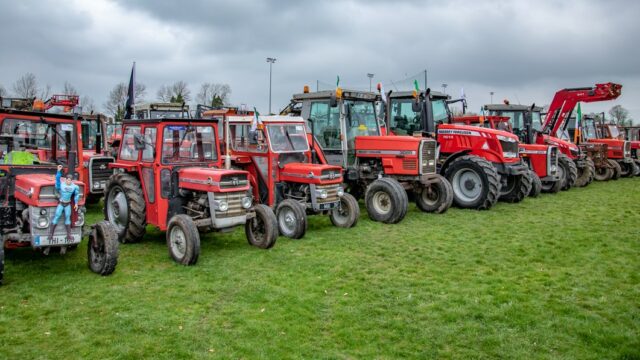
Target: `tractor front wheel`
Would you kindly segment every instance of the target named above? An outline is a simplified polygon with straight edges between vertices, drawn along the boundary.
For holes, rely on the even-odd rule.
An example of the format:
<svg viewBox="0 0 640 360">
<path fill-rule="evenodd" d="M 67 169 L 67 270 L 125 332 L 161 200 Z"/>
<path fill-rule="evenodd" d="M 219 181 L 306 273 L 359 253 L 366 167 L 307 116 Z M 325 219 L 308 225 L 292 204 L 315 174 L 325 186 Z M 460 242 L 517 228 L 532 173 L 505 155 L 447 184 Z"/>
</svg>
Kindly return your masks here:
<svg viewBox="0 0 640 360">
<path fill-rule="evenodd" d="M 105 219 L 115 226 L 118 233 L 119 241 L 123 243 L 139 242 L 144 236 L 146 232 L 146 204 L 142 192 L 142 188 L 139 180 L 129 174 L 123 173 L 118 173 L 111 176 L 106 184 L 105 191 L 104 211 Z"/>
<path fill-rule="evenodd" d="M 198 229 L 193 220 L 188 215 L 180 214 L 172 217 L 169 222 L 166 233 L 166 241 L 170 257 L 176 262 L 183 265 L 195 265 L 198 259 L 200 251 L 200 237 Z"/>
<path fill-rule="evenodd" d="M 360 209 L 357 201 L 354 196 L 346 193 L 340 198 L 340 204 L 338 208 L 332 210 L 330 214 L 330 219 L 333 225 L 337 227 L 346 228 L 350 228 L 356 225 L 360 215 Z"/>
<path fill-rule="evenodd" d="M 415 195 L 416 206 L 422 211 L 430 213 L 444 213 L 449 209 L 453 201 L 453 188 L 447 179 L 440 175 L 436 175 L 438 180 L 422 188 L 421 192 Z"/>
<path fill-rule="evenodd" d="M 299 239 L 305 236 L 307 228 L 307 217 L 305 208 L 297 201 L 290 199 L 285 199 L 276 207 L 276 217 L 277 219 L 279 232 L 284 236 L 293 239 Z"/>
<path fill-rule="evenodd" d="M 564 178 L 561 178 L 562 182 L 561 190 L 565 191 L 568 190 L 575 185 L 577 177 L 577 169 L 576 165 L 567 155 L 563 154 L 559 154 L 558 161 L 558 167 L 562 169 L 562 173 L 564 174 Z"/>
<path fill-rule="evenodd" d="M 95 273 L 103 276 L 110 275 L 115 269 L 117 264 L 119 248 L 118 235 L 115 226 L 107 221 L 103 220 L 94 225 L 91 233 L 89 237 L 89 241 L 87 250 L 88 266 Z"/>
<path fill-rule="evenodd" d="M 635 168 L 634 169 L 635 164 L 632 160 L 632 162 L 621 162 L 623 161 L 617 163 L 621 166 L 621 177 L 630 177 L 634 176 Z"/>
<path fill-rule="evenodd" d="M 613 175 L 613 169 L 609 167 L 605 166 L 604 166 L 596 168 L 594 176 L 595 180 L 600 181 L 607 181 L 611 179 Z"/>
<path fill-rule="evenodd" d="M 576 168 L 577 170 L 577 177 L 575 182 L 575 186 L 578 187 L 584 187 L 588 185 L 593 176 L 593 172 L 592 174 L 593 169 L 589 159 L 587 159 L 586 162 L 586 166 L 580 168 Z"/>
<path fill-rule="evenodd" d="M 505 201 L 511 203 L 517 203 L 522 201 L 528 195 L 531 190 L 532 184 L 532 180 L 529 171 L 526 171 L 525 173 L 518 175 L 507 175 L 507 184 L 506 188 L 500 197 L 500 200 Z"/>
<path fill-rule="evenodd" d="M 390 224 L 394 224 L 400 222 L 406 214 L 408 207 L 408 198 L 405 190 L 394 178 L 380 178 L 371 183 L 367 188 L 365 194 L 365 203 L 369 216 L 372 220 Z"/>
<path fill-rule="evenodd" d="M 448 166 L 445 172 L 445 176 L 452 186 L 453 190 L 453 202 L 457 207 L 484 210 L 490 209 L 498 200 L 501 186 L 500 181 L 500 177 L 495 167 L 486 159 L 470 155 L 466 155 L 457 158 Z"/>
<path fill-rule="evenodd" d="M 528 195 L 530 197 L 538 197 L 542 190 L 542 184 L 541 180 L 537 174 L 533 171 L 529 169 L 529 175 L 532 181 L 532 184 L 531 189 Z"/>
<path fill-rule="evenodd" d="M 247 221 L 245 225 L 245 234 L 250 245 L 265 249 L 269 249 L 275 245 L 278 235 L 278 222 L 275 215 L 269 206 L 259 204 L 254 206 L 255 213 L 255 217 Z"/>
<path fill-rule="evenodd" d="M 617 161 L 610 159 L 608 159 L 608 161 L 613 168 L 613 174 L 611 178 L 613 180 L 617 180 L 621 177 L 622 173 L 622 170 L 620 165 Z"/>
</svg>

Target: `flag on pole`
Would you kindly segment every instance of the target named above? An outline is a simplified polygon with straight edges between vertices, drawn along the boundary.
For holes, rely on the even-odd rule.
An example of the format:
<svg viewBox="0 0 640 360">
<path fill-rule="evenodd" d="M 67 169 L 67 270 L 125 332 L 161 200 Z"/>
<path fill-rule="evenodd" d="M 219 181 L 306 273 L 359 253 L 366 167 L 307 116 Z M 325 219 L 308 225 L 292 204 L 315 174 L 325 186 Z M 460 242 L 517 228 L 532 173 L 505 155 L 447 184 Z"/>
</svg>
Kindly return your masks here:
<svg viewBox="0 0 640 360">
<path fill-rule="evenodd" d="M 133 110 L 135 102 L 135 63 L 134 61 L 132 68 L 128 87 L 127 98 L 125 105 L 125 110 L 124 119 L 131 119 L 133 114 Z"/>
<path fill-rule="evenodd" d="M 415 91 L 419 93 L 420 92 L 419 85 L 419 84 L 417 80 L 418 79 L 414 80 L 414 85 Z"/>
<path fill-rule="evenodd" d="M 340 79 L 339 74 L 337 77 L 336 87 L 339 87 Z"/>
<path fill-rule="evenodd" d="M 256 131 L 260 121 L 259 118 L 259 113 L 255 107 L 254 108 L 254 118 L 251 124 L 251 125 L 250 131 Z"/>
<path fill-rule="evenodd" d="M 576 121 L 574 135 L 574 143 L 577 143 L 580 133 L 582 118 L 582 116 L 581 105 L 579 101 L 577 105 L 576 117 Z"/>
</svg>

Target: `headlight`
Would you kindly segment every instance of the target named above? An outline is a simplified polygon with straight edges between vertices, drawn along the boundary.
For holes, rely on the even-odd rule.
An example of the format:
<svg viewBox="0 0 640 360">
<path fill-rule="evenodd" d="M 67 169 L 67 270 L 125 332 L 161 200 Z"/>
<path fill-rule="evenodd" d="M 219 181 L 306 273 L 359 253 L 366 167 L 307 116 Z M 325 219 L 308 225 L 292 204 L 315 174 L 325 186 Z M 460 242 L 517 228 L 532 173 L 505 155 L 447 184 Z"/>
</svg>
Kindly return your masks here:
<svg viewBox="0 0 640 360">
<path fill-rule="evenodd" d="M 550 169 L 553 173 L 554 172 L 557 170 L 556 165 L 551 165 Z"/>
<path fill-rule="evenodd" d="M 96 189 L 100 188 L 100 182 L 97 181 L 93 183 L 93 188 Z"/>
<path fill-rule="evenodd" d="M 343 187 L 339 186 L 337 188 L 337 194 L 340 198 L 341 197 L 344 195 L 344 191 Z"/>
<path fill-rule="evenodd" d="M 40 215 L 45 215 L 47 214 L 47 210 L 48 209 L 44 208 L 40 210 Z"/>
<path fill-rule="evenodd" d="M 316 195 L 317 197 L 322 199 L 326 199 L 328 195 L 326 190 L 322 189 L 318 190 L 316 190 Z"/>
<path fill-rule="evenodd" d="M 511 142 L 516 142 L 516 140 L 510 137 L 505 136 L 501 135 L 497 135 L 497 137 L 500 141 Z"/>
<path fill-rule="evenodd" d="M 253 200 L 252 202 L 252 198 L 247 196 L 247 197 L 242 198 L 242 206 L 244 209 L 248 209 L 252 206 Z"/>
<path fill-rule="evenodd" d="M 78 214 L 77 220 L 74 225 L 77 226 L 82 226 L 84 223 L 84 215 L 83 213 L 79 211 Z"/>
<path fill-rule="evenodd" d="M 228 210 L 228 203 L 224 201 L 219 201 L 217 206 L 217 210 L 224 212 Z"/>
<path fill-rule="evenodd" d="M 38 228 L 44 228 L 48 227 L 49 223 L 49 221 L 48 217 L 42 216 L 38 218 L 37 223 Z"/>
<path fill-rule="evenodd" d="M 514 152 L 503 152 L 503 156 L 506 158 L 516 158 L 518 157 L 518 153 Z"/>
</svg>

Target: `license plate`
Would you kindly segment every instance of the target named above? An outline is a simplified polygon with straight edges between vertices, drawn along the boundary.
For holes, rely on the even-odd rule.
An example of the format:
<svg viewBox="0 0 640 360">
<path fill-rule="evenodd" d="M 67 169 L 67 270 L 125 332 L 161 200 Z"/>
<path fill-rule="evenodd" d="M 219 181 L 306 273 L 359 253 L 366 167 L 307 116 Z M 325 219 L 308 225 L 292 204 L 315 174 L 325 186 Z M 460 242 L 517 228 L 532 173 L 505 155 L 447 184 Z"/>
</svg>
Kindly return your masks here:
<svg viewBox="0 0 640 360">
<path fill-rule="evenodd" d="M 323 203 L 319 204 L 319 209 L 322 210 L 329 210 L 335 207 L 337 207 L 337 203 Z"/>
<path fill-rule="evenodd" d="M 76 244 L 80 243 L 81 239 L 80 234 L 73 234 L 69 240 L 66 235 L 54 235 L 53 237 L 45 236 L 35 236 L 34 243 L 35 247 L 50 246 L 62 246 L 67 245 Z"/>
</svg>

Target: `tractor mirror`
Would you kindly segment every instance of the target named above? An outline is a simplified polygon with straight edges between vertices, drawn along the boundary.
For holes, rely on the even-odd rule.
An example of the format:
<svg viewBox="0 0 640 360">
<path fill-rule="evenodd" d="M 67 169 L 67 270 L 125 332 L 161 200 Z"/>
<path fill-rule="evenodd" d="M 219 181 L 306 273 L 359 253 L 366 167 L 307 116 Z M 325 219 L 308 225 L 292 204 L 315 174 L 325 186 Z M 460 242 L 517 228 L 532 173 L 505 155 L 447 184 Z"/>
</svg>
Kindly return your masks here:
<svg viewBox="0 0 640 360">
<path fill-rule="evenodd" d="M 134 137 L 134 148 L 137 150 L 144 150 L 145 148 L 145 142 L 142 135 L 140 134 L 135 134 Z"/>
<path fill-rule="evenodd" d="M 418 99 L 414 99 L 412 102 L 412 111 L 417 113 L 421 111 L 420 103 Z"/>
<path fill-rule="evenodd" d="M 337 107 L 338 103 L 337 98 L 335 94 L 336 93 L 332 93 L 332 95 L 330 97 L 330 107 L 334 108 Z"/>
</svg>

